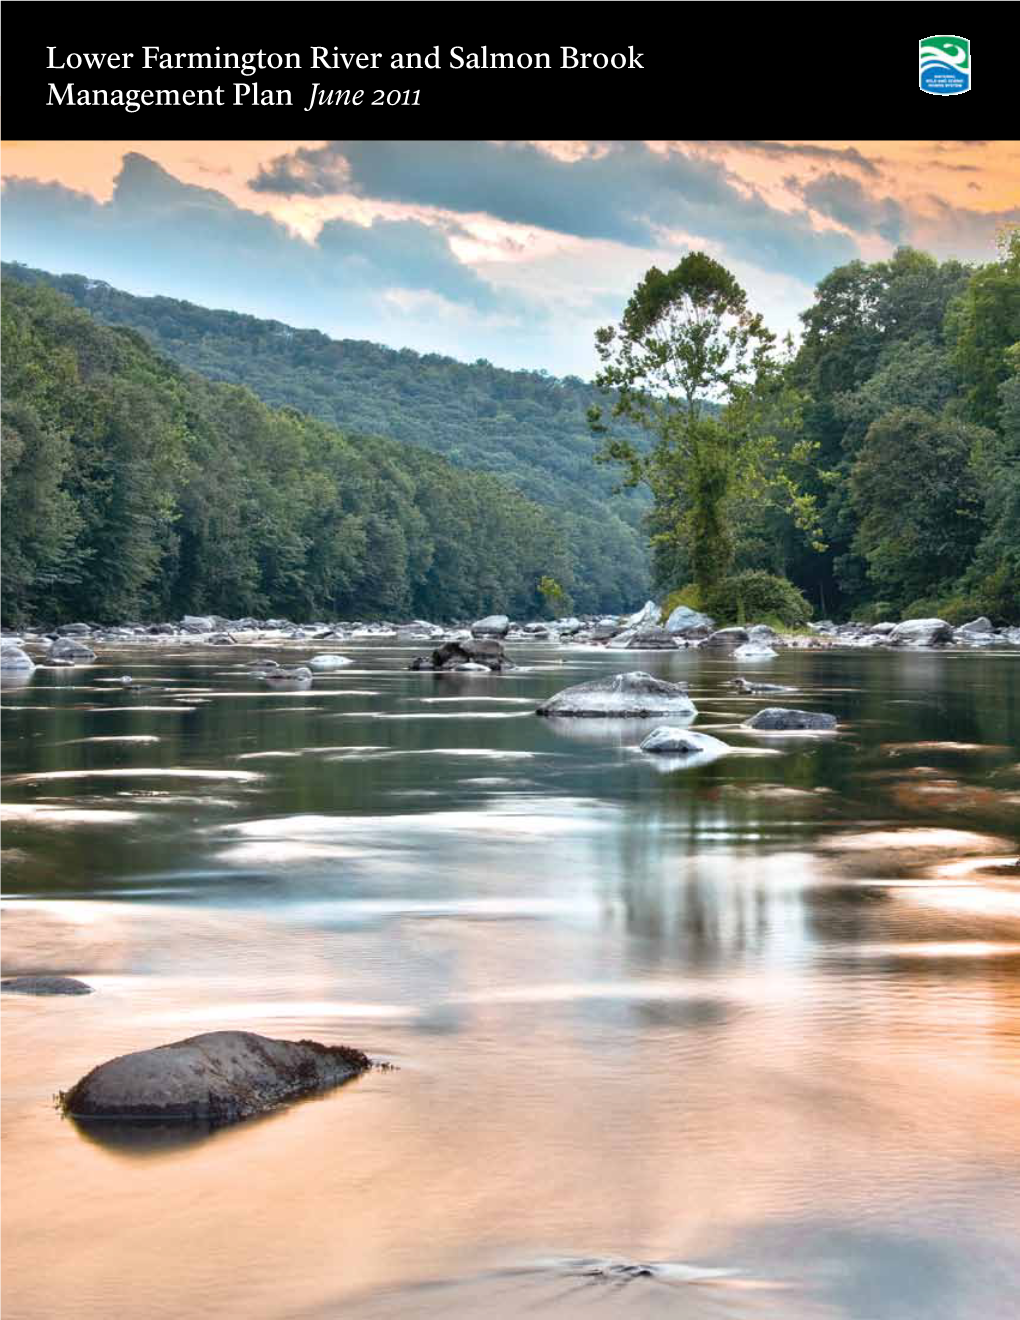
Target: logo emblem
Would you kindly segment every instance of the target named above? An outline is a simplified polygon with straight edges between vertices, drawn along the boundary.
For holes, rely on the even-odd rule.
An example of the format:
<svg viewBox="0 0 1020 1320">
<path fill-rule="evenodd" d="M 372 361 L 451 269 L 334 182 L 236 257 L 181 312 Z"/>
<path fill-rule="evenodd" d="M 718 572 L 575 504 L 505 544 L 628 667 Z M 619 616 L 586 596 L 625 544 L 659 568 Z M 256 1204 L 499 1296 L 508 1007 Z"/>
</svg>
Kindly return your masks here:
<svg viewBox="0 0 1020 1320">
<path fill-rule="evenodd" d="M 919 87 L 923 92 L 934 95 L 958 95 L 970 90 L 971 80 L 970 40 L 957 36 L 928 36 L 919 42 Z"/>
</svg>

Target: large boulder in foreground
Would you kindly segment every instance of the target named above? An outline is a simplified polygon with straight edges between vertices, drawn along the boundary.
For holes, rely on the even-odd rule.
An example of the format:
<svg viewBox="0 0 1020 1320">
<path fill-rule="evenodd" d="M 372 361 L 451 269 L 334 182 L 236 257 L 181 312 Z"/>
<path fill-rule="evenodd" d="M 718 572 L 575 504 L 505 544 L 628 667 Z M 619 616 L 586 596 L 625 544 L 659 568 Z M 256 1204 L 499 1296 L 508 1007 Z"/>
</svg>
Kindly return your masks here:
<svg viewBox="0 0 1020 1320">
<path fill-rule="evenodd" d="M 60 1097 L 63 1110 L 74 1117 L 137 1120 L 200 1121 L 216 1125 L 233 1122 L 266 1111 L 282 1103 L 344 1082 L 371 1068 L 371 1061 L 360 1051 L 342 1046 L 328 1046 L 315 1042 L 278 1040 L 243 1031 L 218 1031 L 119 1057 L 96 1067 Z"/>
<path fill-rule="evenodd" d="M 930 647 L 945 644 L 953 640 L 953 628 L 946 621 L 936 618 L 907 620 L 897 625 L 888 636 L 889 643 L 893 646 L 904 647 Z"/>
<path fill-rule="evenodd" d="M 85 983 L 74 978 L 58 975 L 24 975 L 0 980 L 0 991 L 38 996 L 63 995 L 81 995 L 93 993 L 93 988 Z"/>
<path fill-rule="evenodd" d="M 832 730 L 836 728 L 836 717 L 828 713 L 774 707 L 762 709 L 745 722 L 745 727 L 760 730 L 774 731 L 815 730 Z"/>
<path fill-rule="evenodd" d="M 686 685 L 667 682 L 640 671 L 633 671 L 584 683 L 564 690 L 539 707 L 536 713 L 543 716 L 646 718 L 665 716 L 695 716 L 697 711 L 686 690 Z"/>
<path fill-rule="evenodd" d="M 509 631 L 510 623 L 508 616 L 504 615 L 491 615 L 472 623 L 471 630 L 472 635 L 477 638 L 488 637 L 504 638 Z"/>
</svg>

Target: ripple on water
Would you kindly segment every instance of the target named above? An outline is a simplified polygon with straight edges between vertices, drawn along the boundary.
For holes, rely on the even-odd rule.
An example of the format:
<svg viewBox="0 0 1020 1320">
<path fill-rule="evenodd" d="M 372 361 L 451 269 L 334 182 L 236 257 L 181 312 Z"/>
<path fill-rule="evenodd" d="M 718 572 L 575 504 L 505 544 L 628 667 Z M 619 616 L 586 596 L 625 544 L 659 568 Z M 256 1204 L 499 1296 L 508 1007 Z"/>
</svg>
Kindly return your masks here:
<svg viewBox="0 0 1020 1320">
<path fill-rule="evenodd" d="M 255 782 L 263 778 L 261 774 L 251 771 L 220 769 L 195 769 L 183 767 L 117 767 L 117 768 L 51 771 L 18 775 L 8 778 L 5 782 L 13 784 L 93 779 L 98 778 L 122 779 L 127 778 L 182 779 L 245 782 Z"/>
</svg>

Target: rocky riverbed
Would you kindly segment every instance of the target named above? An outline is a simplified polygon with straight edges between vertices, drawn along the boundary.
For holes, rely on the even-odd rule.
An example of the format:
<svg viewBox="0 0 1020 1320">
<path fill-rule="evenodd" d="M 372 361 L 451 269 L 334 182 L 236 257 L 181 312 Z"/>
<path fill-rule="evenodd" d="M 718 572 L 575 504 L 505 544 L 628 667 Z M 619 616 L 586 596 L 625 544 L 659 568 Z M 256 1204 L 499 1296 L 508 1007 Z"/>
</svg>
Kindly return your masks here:
<svg viewBox="0 0 1020 1320">
<path fill-rule="evenodd" d="M 666 619 L 652 600 L 631 615 L 512 622 L 507 615 L 491 615 L 471 623 L 439 625 L 425 620 L 316 622 L 297 624 L 285 619 L 227 619 L 217 616 L 186 616 L 178 622 L 105 624 L 76 622 L 48 628 L 4 629 L 0 638 L 0 666 L 8 677 L 30 674 L 35 666 L 70 666 L 90 664 L 102 648 L 144 647 L 159 650 L 183 645 L 222 648 L 256 648 L 291 644 L 311 645 L 327 652 L 311 658 L 309 668 L 320 673 L 343 667 L 349 661 L 332 650 L 346 643 L 384 642 L 428 644 L 434 650 L 414 660 L 415 669 L 498 671 L 511 662 L 500 644 L 518 642 L 630 651 L 705 649 L 749 662 L 772 659 L 780 649 L 820 649 L 836 647 L 911 649 L 1020 647 L 1020 625 L 996 627 L 985 617 L 955 627 L 937 618 L 874 623 L 816 621 L 802 631 L 784 634 L 765 624 L 718 627 L 711 617 L 680 605 Z"/>
</svg>

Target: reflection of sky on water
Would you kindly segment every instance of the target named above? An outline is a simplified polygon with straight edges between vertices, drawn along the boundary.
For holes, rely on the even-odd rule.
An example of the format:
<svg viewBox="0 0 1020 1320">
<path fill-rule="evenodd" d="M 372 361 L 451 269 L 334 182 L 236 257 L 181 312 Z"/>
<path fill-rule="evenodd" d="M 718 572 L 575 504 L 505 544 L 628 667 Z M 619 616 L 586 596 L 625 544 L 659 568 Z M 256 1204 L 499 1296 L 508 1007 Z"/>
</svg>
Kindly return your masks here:
<svg viewBox="0 0 1020 1320">
<path fill-rule="evenodd" d="M 635 664 L 623 655 L 529 650 L 530 670 L 464 682 L 402 671 L 408 652 L 364 646 L 350 669 L 315 680 L 304 702 L 250 700 L 241 670 L 161 652 L 145 681 L 205 691 L 173 720 L 111 684 L 90 710 L 64 674 L 46 671 L 12 694 L 5 722 L 5 971 L 68 971 L 97 989 L 79 1000 L 3 1003 L 6 1303 L 12 1314 L 252 1316 L 519 1315 L 534 1306 L 568 1318 L 601 1304 L 640 1316 L 841 1320 L 988 1317 L 1020 1279 L 1020 1112 L 1015 1044 L 1020 1008 L 1019 884 L 1006 873 L 1015 853 L 1015 670 L 1007 657 L 784 653 L 769 676 L 798 687 L 797 706 L 834 711 L 844 733 L 763 745 L 733 725 L 716 732 L 735 752 L 710 764 L 666 767 L 634 750 L 649 728 L 553 728 L 527 711 L 562 686 Z M 82 1133 L 49 1110 L 48 1099 L 104 1057 L 227 1026 L 357 1045 L 400 1066 L 258 1122 L 210 1135 Z M 736 666 L 690 653 L 641 657 L 640 668 L 690 682 L 700 728 L 758 707 L 724 688 Z M 942 785 L 939 804 L 903 790 L 909 783 Z M 135 653 L 111 660 L 109 674 L 142 672 Z M 657 1262 L 650 1274 L 607 1268 L 605 1263 Z M 278 652 L 290 664 L 311 649 Z"/>
</svg>

